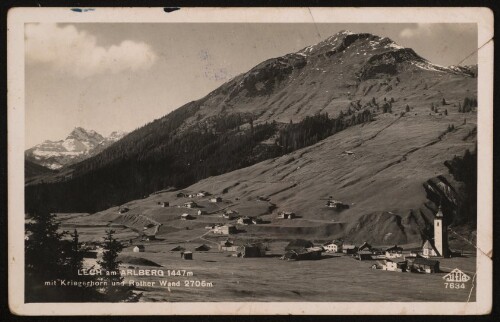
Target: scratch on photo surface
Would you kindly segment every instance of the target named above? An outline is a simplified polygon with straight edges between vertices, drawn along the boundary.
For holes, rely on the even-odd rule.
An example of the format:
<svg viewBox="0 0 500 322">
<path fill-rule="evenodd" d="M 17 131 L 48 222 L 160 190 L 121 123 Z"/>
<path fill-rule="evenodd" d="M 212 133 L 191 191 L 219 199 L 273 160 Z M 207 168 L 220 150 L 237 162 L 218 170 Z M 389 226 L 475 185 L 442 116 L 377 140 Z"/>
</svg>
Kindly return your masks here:
<svg viewBox="0 0 500 322">
<path fill-rule="evenodd" d="M 317 34 L 320 40 L 322 39 L 320 32 L 318 28 L 315 20 L 310 8 L 309 7 L 307 8 L 312 20 L 314 23 L 314 25 L 316 29 Z"/>
<path fill-rule="evenodd" d="M 486 256 L 490 259 L 492 259 L 492 250 L 490 250 L 487 252 L 485 252 L 482 250 L 469 240 L 456 232 L 453 230 L 449 228 L 450 231 L 457 236 L 475 248 L 480 252 Z"/>
<path fill-rule="evenodd" d="M 467 302 L 468 304 L 470 301 L 471 295 L 474 288 L 475 279 L 477 274 L 478 273 L 474 273 L 472 280 L 471 287 L 468 297 Z"/>
<path fill-rule="evenodd" d="M 459 62 L 457 63 L 457 67 L 458 66 L 468 59 L 470 57 L 476 53 L 481 49 L 488 44 L 493 41 L 493 38 L 491 38 L 482 45 L 477 48 L 478 49 L 474 51 L 468 55 L 463 59 Z"/>
</svg>

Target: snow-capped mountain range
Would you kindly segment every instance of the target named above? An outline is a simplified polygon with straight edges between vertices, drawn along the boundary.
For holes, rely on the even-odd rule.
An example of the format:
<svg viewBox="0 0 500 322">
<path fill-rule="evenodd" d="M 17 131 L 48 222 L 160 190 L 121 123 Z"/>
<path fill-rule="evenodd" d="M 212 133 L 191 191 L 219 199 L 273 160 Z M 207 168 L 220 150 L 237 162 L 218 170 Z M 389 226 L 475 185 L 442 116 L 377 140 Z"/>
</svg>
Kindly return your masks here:
<svg viewBox="0 0 500 322">
<path fill-rule="evenodd" d="M 124 137 L 127 133 L 119 131 L 112 132 L 107 138 L 92 130 L 86 130 L 80 127 L 76 127 L 64 140 L 54 141 L 47 140 L 25 151 L 25 158 L 30 161 L 50 169 L 55 170 L 59 169 L 66 165 L 81 161 L 98 153 L 108 146 Z"/>
</svg>

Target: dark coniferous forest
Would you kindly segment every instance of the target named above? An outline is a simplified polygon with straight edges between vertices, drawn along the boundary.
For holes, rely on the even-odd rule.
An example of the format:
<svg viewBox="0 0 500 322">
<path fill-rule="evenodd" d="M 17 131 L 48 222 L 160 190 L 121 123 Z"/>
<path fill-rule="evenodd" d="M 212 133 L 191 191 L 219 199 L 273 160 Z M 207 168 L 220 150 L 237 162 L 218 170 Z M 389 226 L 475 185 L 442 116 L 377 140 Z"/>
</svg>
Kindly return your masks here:
<svg viewBox="0 0 500 322">
<path fill-rule="evenodd" d="M 267 159 L 280 156 L 313 144 L 350 126 L 373 120 L 371 111 L 343 113 L 338 118 L 330 118 L 326 113 L 307 117 L 298 123 L 282 124 L 275 122 L 254 125 L 252 115 L 244 114 L 220 115 L 205 122 L 197 123 L 189 130 L 181 131 L 180 126 L 198 111 L 198 104 L 188 103 L 183 107 L 133 132 L 101 153 L 74 166 L 72 178 L 64 181 L 44 183 L 26 186 L 26 208 L 28 213 L 40 209 L 56 212 L 93 212 L 119 205 L 130 200 L 147 196 L 153 192 L 171 187 L 178 189 L 188 186 L 202 179 L 246 167 Z"/>
</svg>

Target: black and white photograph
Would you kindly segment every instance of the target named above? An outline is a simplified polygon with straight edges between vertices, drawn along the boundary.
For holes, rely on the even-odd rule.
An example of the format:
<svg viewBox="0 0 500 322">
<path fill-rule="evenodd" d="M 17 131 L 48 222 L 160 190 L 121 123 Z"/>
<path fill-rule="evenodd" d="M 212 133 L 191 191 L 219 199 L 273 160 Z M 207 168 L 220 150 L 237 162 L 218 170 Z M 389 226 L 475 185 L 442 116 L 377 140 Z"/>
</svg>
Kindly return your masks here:
<svg viewBox="0 0 500 322">
<path fill-rule="evenodd" d="M 160 12 L 161 18 L 139 20 L 126 8 L 133 19 L 118 21 L 110 8 L 73 8 L 41 9 L 38 21 L 36 8 L 14 11 L 14 33 L 17 71 L 9 64 L 9 111 L 9 134 L 16 121 L 16 150 L 9 150 L 9 178 L 18 175 L 9 185 L 9 218 L 9 234 L 21 284 L 17 285 L 19 311 L 61 303 L 75 305 L 104 304 L 97 312 L 113 312 L 113 305 L 124 305 L 133 312 L 135 305 L 159 303 L 172 305 L 169 315 L 194 309 L 175 310 L 176 304 L 213 303 L 212 309 L 201 306 L 203 313 L 224 314 L 300 313 L 294 309 L 316 303 L 323 314 L 394 313 L 406 308 L 403 314 L 452 314 L 464 307 L 465 314 L 484 314 L 491 310 L 492 200 L 491 174 L 492 56 L 492 16 L 478 8 L 430 13 L 435 9 L 370 9 L 374 16 L 330 8 L 261 9 L 259 20 L 252 21 L 252 9 L 221 9 L 216 19 L 198 20 L 208 8 L 169 10 L 150 8 L 135 12 Z M 223 302 L 245 307 L 241 313 L 222 308 Z M 363 302 L 362 307 L 347 309 L 328 303 L 351 304 Z M 377 312 L 376 302 L 396 307 Z M 403 10 L 397 22 L 389 10 Z"/>
</svg>

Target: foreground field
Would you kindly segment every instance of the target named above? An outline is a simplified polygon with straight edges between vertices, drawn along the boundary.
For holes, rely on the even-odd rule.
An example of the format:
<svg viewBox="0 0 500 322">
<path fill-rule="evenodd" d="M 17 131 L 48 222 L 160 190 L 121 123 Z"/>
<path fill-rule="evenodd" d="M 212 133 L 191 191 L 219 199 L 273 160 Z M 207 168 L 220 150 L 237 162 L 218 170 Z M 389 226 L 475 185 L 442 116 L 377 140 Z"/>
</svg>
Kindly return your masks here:
<svg viewBox="0 0 500 322">
<path fill-rule="evenodd" d="M 124 255 L 149 259 L 163 266 L 163 270 L 185 270 L 194 276 L 151 277 L 127 276 L 126 281 L 157 281 L 154 287 L 139 287 L 139 291 L 143 293 L 141 300 L 146 302 L 179 301 L 183 302 L 202 301 L 281 301 L 354 302 L 403 301 L 441 301 L 464 302 L 468 300 L 472 285 L 471 281 L 467 282 L 464 289 L 455 289 L 445 288 L 443 277 L 446 273 L 430 274 L 401 273 L 370 269 L 370 266 L 377 261 L 359 261 L 345 255 L 324 255 L 322 260 L 308 261 L 283 261 L 273 255 L 263 258 L 244 258 L 228 257 L 227 253 L 205 252 L 195 252 L 193 261 L 183 260 L 178 252 L 160 251 L 160 247 L 151 247 L 151 252 L 141 253 L 124 252 Z M 458 267 L 463 270 L 474 269 L 475 257 L 440 260 L 442 266 Z M 173 282 L 181 281 L 180 287 L 167 288 L 159 285 L 159 279 Z M 211 286 L 191 286 L 192 281 L 199 281 Z M 156 269 L 156 267 L 134 266 L 135 270 L 142 269 Z M 475 291 L 470 294 L 470 301 L 475 301 Z M 186 288 L 186 280 L 190 286 Z"/>
<path fill-rule="evenodd" d="M 362 302 L 395 301 L 433 301 L 456 302 L 475 301 L 476 295 L 472 277 L 476 269 L 476 255 L 468 247 L 463 257 L 439 259 L 442 272 L 434 274 L 401 273 L 370 269 L 376 260 L 359 261 L 347 255 L 323 253 L 322 259 L 310 261 L 284 261 L 279 259 L 288 241 L 279 235 L 269 238 L 254 234 L 250 226 L 238 226 L 247 230 L 230 238 L 240 243 L 255 240 L 264 242 L 269 250 L 264 258 L 240 258 L 231 256 L 231 252 L 220 252 L 217 245 L 228 237 L 217 236 L 201 227 L 205 224 L 178 220 L 178 216 L 159 215 L 169 222 L 169 229 L 164 225 L 160 226 L 157 240 L 141 241 L 139 229 L 121 226 L 100 220 L 109 219 L 110 214 L 100 215 L 59 215 L 64 230 L 78 229 L 81 241 L 101 241 L 105 230 L 111 228 L 116 231 L 116 237 L 127 245 L 121 254 L 122 268 L 136 274 L 141 270 L 154 269 L 163 271 L 166 276 L 125 276 L 126 284 L 132 283 L 141 294 L 140 301 L 148 302 L 255 301 L 313 301 L 322 302 L 337 301 Z M 470 276 L 471 280 L 465 283 L 463 288 L 447 288 L 443 276 L 454 268 L 458 268 Z M 178 251 L 171 251 L 176 245 L 195 252 L 192 260 L 184 260 Z M 419 243 L 402 244 L 404 250 L 419 249 Z M 133 253 L 133 247 L 139 244 L 145 245 L 145 252 Z M 162 286 L 159 281 L 180 282 L 179 286 Z M 202 244 L 208 245 L 211 250 L 204 252 L 194 250 Z M 198 220 L 205 222 L 216 220 L 209 215 Z M 181 276 L 167 276 L 172 270 L 181 272 Z M 320 244 L 321 240 L 314 240 L 315 244 Z M 381 248 L 389 245 L 374 245 Z M 95 260 L 88 260 L 89 263 L 95 264 Z"/>
</svg>

